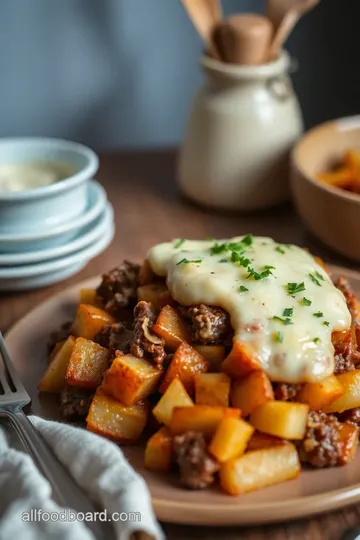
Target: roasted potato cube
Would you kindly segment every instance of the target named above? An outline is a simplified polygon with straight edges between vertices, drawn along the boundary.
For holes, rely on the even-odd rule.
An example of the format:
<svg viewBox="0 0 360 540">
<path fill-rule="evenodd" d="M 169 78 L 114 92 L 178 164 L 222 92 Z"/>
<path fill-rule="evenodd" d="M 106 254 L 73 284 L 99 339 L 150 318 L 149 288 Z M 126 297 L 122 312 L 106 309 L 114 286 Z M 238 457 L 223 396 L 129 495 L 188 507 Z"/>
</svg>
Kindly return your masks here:
<svg viewBox="0 0 360 540">
<path fill-rule="evenodd" d="M 75 344 L 75 338 L 71 335 L 57 351 L 47 368 L 39 383 L 38 388 L 40 392 L 60 393 L 66 385 L 66 375 L 69 363 Z"/>
<path fill-rule="evenodd" d="M 160 387 L 160 392 L 165 392 L 171 381 L 177 377 L 182 381 L 188 393 L 193 393 L 195 388 L 195 383 L 194 379 L 196 374 L 206 372 L 208 369 L 208 362 L 193 348 L 184 341 L 179 347 L 175 353 L 166 372 Z"/>
<path fill-rule="evenodd" d="M 225 407 L 229 407 L 230 379 L 225 373 L 201 373 L 196 375 L 195 376 L 195 403 L 199 405 L 217 405 Z"/>
<path fill-rule="evenodd" d="M 289 442 L 280 446 L 276 446 L 269 448 L 249 452 L 239 457 L 223 463 L 220 469 L 220 483 L 224 491 L 232 495 L 237 495 L 255 490 L 295 478 L 299 475 L 301 469 L 298 454 L 294 445 Z"/>
<path fill-rule="evenodd" d="M 173 453 L 173 441 L 171 431 L 165 426 L 164 426 L 158 431 L 148 440 L 145 451 L 145 467 L 150 470 L 157 472 L 169 472 L 171 469 Z"/>
<path fill-rule="evenodd" d="M 174 408 L 178 406 L 187 407 L 195 405 L 189 396 L 180 379 L 175 378 L 170 384 L 165 392 L 152 411 L 158 422 L 168 425 L 170 424 L 173 411 Z"/>
<path fill-rule="evenodd" d="M 224 417 L 220 422 L 216 430 L 212 440 L 209 446 L 210 453 L 221 463 L 241 455 L 245 450 L 254 430 L 253 426 L 243 420 L 238 418 Z"/>
<path fill-rule="evenodd" d="M 250 423 L 258 430 L 262 432 L 282 438 L 292 440 L 300 440 L 304 438 L 307 422 L 307 418 L 309 406 L 305 404 L 280 401 L 270 401 L 254 409 L 250 416 Z"/>
<path fill-rule="evenodd" d="M 286 441 L 283 439 L 270 435 L 256 431 L 255 431 L 252 436 L 249 442 L 247 447 L 247 451 L 259 450 L 260 449 L 267 448 L 280 445 L 287 444 L 288 441 Z"/>
<path fill-rule="evenodd" d="M 143 401 L 131 406 L 126 406 L 104 393 L 102 389 L 98 388 L 91 404 L 87 419 L 87 429 L 120 443 L 133 443 L 138 440 L 146 424 L 148 411 L 148 404 Z"/>
<path fill-rule="evenodd" d="M 102 387 L 105 393 L 120 401 L 125 405 L 132 405 L 137 402 L 144 399 L 154 392 L 163 371 L 162 369 L 154 366 L 144 359 L 136 357 L 130 354 L 123 355 L 117 351 L 116 356 L 112 363 L 111 367 L 105 372 L 102 384 Z"/>
<path fill-rule="evenodd" d="M 159 310 L 164 306 L 163 301 L 159 300 L 162 294 L 168 290 L 165 284 L 157 283 L 152 283 L 154 284 L 143 285 L 137 288 L 137 296 L 138 302 L 143 301 L 149 302 L 153 305 L 155 309 Z"/>
<path fill-rule="evenodd" d="M 360 406 L 360 370 L 359 369 L 350 371 L 337 376 L 338 380 L 342 386 L 344 391 L 342 395 L 337 399 L 323 409 L 325 413 L 339 412 L 343 412 L 343 411 L 358 407 Z"/>
<path fill-rule="evenodd" d="M 88 288 L 84 288 L 80 290 L 80 304 L 91 305 L 100 308 L 102 307 L 102 303 L 100 298 L 98 297 L 95 289 Z"/>
<path fill-rule="evenodd" d="M 230 353 L 221 365 L 221 369 L 230 376 L 235 377 L 243 377 L 247 375 L 252 371 L 259 370 L 261 366 L 254 352 L 249 345 L 236 341 L 235 341 Z"/>
<path fill-rule="evenodd" d="M 312 383 L 307 383 L 302 386 L 296 396 L 296 400 L 302 403 L 307 403 L 311 409 L 317 410 L 321 410 L 332 403 L 344 393 L 344 388 L 336 376 L 331 375 L 321 381 Z"/>
<path fill-rule="evenodd" d="M 339 427 L 339 438 L 341 445 L 341 449 L 340 464 L 344 465 L 350 462 L 354 456 L 358 447 L 359 437 L 359 432 L 358 428 L 354 425 L 347 423 L 341 423 Z"/>
<path fill-rule="evenodd" d="M 77 337 L 81 337 L 89 340 L 93 340 L 103 327 L 114 323 L 115 319 L 105 311 L 97 307 L 92 305 L 80 304 L 77 310 L 74 323 L 73 322 L 72 333 Z"/>
<path fill-rule="evenodd" d="M 180 315 L 173 307 L 166 305 L 162 309 L 153 328 L 154 332 L 165 340 L 165 347 L 171 351 L 175 351 L 183 341 L 190 343 L 191 339 L 191 333 L 189 327 Z"/>
<path fill-rule="evenodd" d="M 67 384 L 91 389 L 95 389 L 100 383 L 105 372 L 109 365 L 108 350 L 90 340 L 82 338 L 77 338 L 68 364 L 66 375 L 66 380 Z"/>
<path fill-rule="evenodd" d="M 274 400 L 274 392 L 270 381 L 265 372 L 257 370 L 259 371 L 254 371 L 241 380 L 234 381 L 232 385 L 230 398 L 232 406 L 239 408 L 243 411 L 244 416 L 251 414 L 257 407 L 269 401 Z"/>
<path fill-rule="evenodd" d="M 221 345 L 192 345 L 199 353 L 202 356 L 208 361 L 209 365 L 209 371 L 216 372 L 220 371 L 220 367 L 226 355 L 226 351 L 225 346 Z"/>
<path fill-rule="evenodd" d="M 189 411 L 187 407 L 175 407 L 173 411 L 170 426 L 171 432 L 174 434 L 181 434 L 189 431 L 202 432 L 205 436 L 210 437 L 214 434 L 219 424 L 224 417 L 240 418 L 241 410 L 217 406 L 194 405 Z"/>
</svg>

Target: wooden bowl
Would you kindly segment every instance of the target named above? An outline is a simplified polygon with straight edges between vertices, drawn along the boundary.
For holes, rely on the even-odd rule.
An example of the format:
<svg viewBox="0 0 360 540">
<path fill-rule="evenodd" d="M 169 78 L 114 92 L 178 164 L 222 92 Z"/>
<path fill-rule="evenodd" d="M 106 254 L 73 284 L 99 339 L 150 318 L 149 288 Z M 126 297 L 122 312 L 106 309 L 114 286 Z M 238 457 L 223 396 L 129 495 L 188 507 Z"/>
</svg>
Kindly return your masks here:
<svg viewBox="0 0 360 540">
<path fill-rule="evenodd" d="M 360 116 L 328 122 L 316 127 L 303 136 L 294 148 L 291 158 L 291 178 L 293 194 L 298 211 L 308 229 L 325 244 L 339 253 L 353 259 L 360 261 L 360 195 L 348 192 L 338 188 L 329 186 L 316 179 L 316 174 L 329 170 L 342 160 L 346 151 L 360 146 Z"/>
</svg>

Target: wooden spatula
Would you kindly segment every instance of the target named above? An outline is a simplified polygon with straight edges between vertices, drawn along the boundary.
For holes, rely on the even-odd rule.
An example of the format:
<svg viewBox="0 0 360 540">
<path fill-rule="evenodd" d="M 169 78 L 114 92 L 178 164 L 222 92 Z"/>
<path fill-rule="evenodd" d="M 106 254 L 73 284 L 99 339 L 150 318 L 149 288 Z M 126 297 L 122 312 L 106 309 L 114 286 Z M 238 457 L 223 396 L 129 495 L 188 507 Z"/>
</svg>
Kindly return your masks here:
<svg viewBox="0 0 360 540">
<path fill-rule="evenodd" d="M 219 52 L 212 38 L 214 27 L 221 21 L 222 16 L 220 0 L 181 0 L 192 22 L 200 36 L 203 40 L 208 51 L 213 57 L 219 60 L 221 59 Z"/>
<path fill-rule="evenodd" d="M 272 60 L 277 57 L 279 51 L 293 29 L 302 15 L 314 8 L 318 4 L 320 0 L 267 0 L 266 15 L 267 17 L 273 24 L 275 31 L 269 50 L 268 59 Z"/>
</svg>

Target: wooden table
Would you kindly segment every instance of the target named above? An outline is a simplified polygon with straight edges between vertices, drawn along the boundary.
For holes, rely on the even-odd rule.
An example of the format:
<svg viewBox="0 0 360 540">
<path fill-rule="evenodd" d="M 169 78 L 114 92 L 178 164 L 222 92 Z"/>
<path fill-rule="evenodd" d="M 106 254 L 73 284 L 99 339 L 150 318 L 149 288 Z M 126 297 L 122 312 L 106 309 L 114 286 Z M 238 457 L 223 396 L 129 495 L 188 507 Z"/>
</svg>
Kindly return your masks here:
<svg viewBox="0 0 360 540">
<path fill-rule="evenodd" d="M 101 273 L 127 258 L 131 260 L 140 260 L 153 243 L 178 237 L 183 238 L 225 237 L 249 233 L 273 236 L 278 242 L 302 244 L 332 263 L 353 267 L 351 263 L 330 252 L 307 234 L 294 210 L 290 205 L 272 210 L 244 215 L 216 214 L 207 210 L 202 210 L 182 199 L 177 190 L 175 179 L 175 152 L 153 152 L 115 153 L 102 156 L 98 177 L 104 186 L 115 209 L 117 230 L 115 239 L 107 251 L 94 260 L 81 272 L 69 280 L 45 289 L 27 293 L 5 294 L 0 295 L 0 328 L 5 331 L 19 318 L 42 301 L 72 284 Z M 353 507 L 345 510 L 305 521 L 282 525 L 251 528 L 204 528 L 163 525 L 169 540 L 193 539 L 216 540 L 220 537 L 228 539 L 257 540 L 271 539 L 276 540 L 338 540 L 347 527 L 360 522 L 359 509 Z"/>
</svg>

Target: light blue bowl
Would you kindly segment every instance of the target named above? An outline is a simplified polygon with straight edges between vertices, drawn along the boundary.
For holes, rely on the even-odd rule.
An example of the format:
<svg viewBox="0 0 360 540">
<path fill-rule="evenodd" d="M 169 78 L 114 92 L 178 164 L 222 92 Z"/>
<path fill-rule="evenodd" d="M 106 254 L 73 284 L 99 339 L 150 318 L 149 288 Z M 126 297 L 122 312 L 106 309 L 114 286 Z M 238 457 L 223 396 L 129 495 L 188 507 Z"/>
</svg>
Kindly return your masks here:
<svg viewBox="0 0 360 540">
<path fill-rule="evenodd" d="M 0 234 L 20 235 L 41 233 L 45 230 L 49 231 L 53 228 L 71 221 L 84 212 L 88 203 L 87 190 L 87 181 L 93 177 L 97 170 L 99 161 L 97 155 L 89 148 L 78 143 L 54 138 L 7 138 L 0 140 L 0 165 L 19 164 L 54 161 L 65 163 L 73 167 L 76 171 L 74 175 L 47 186 L 24 191 L 0 193 Z"/>
</svg>

